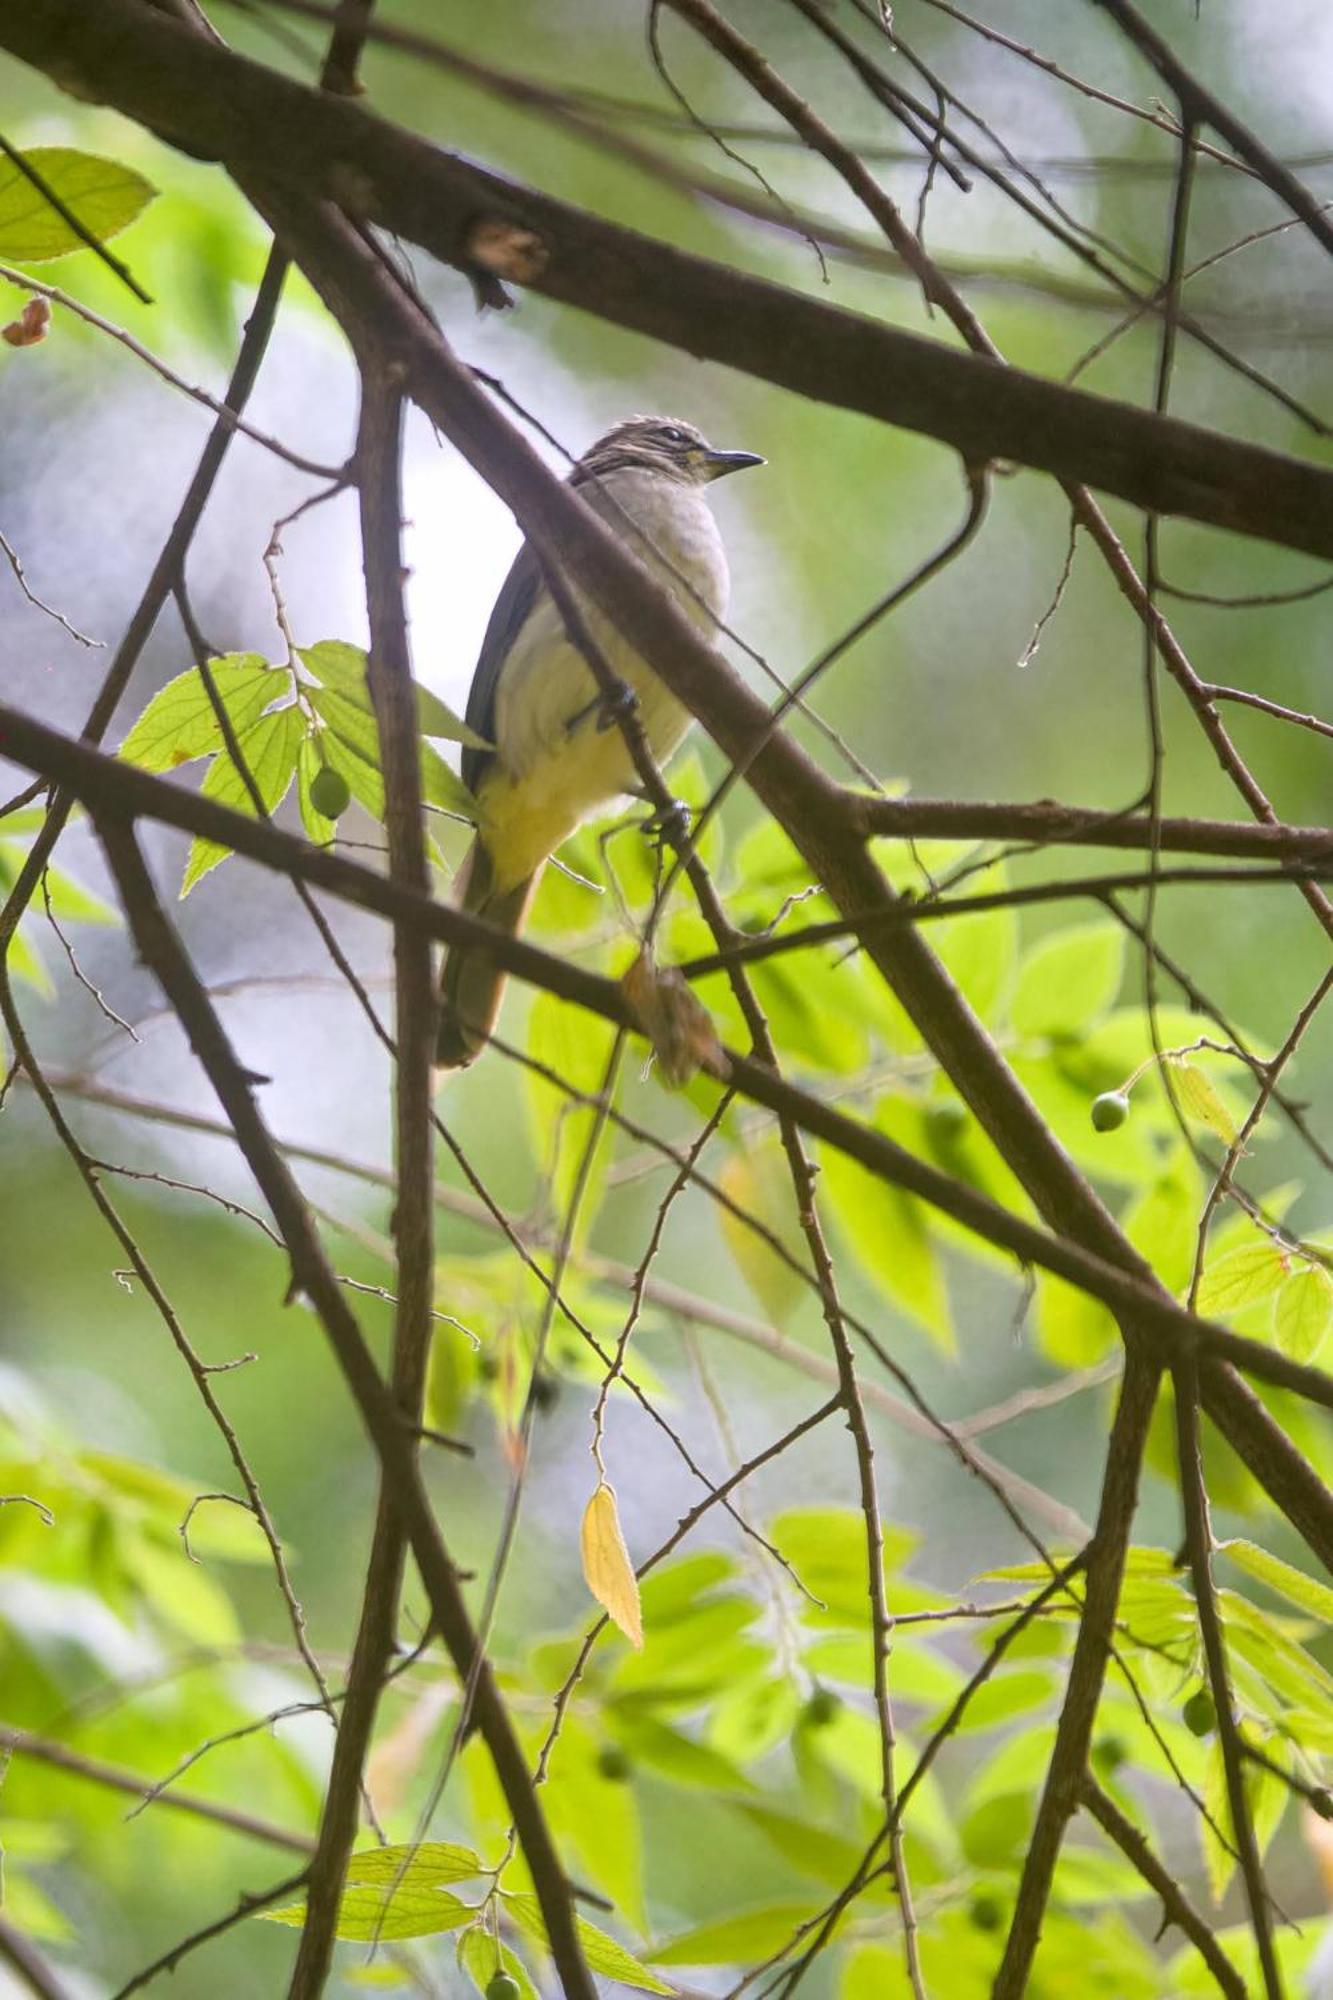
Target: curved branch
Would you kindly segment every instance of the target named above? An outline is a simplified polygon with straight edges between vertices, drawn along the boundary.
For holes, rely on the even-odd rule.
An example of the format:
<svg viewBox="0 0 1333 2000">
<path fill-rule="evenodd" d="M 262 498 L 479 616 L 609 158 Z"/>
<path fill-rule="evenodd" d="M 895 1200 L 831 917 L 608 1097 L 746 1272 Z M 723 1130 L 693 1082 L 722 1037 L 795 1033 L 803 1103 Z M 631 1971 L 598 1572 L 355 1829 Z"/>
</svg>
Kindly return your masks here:
<svg viewBox="0 0 1333 2000">
<path fill-rule="evenodd" d="M 1183 516 L 1324 556 L 1333 555 L 1333 471 L 1129 405 L 1074 390 L 883 324 L 660 243 L 443 152 L 354 103 L 320 95 L 126 0 L 0 0 L 0 46 L 69 86 L 109 103 L 168 139 L 313 194 L 327 194 L 462 270 L 478 274 L 470 249 L 480 221 L 509 223 L 515 256 L 484 276 L 507 279 L 799 393 L 937 438 L 977 463 L 1001 457 L 1095 487 L 1156 512 Z"/>
</svg>

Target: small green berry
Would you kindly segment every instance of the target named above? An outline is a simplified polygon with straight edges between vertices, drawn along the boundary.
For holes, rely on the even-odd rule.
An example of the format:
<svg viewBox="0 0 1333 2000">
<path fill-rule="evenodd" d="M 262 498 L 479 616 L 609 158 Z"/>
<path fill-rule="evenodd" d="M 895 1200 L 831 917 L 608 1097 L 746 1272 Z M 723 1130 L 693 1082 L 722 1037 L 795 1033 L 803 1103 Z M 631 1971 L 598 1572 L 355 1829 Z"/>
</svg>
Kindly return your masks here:
<svg viewBox="0 0 1333 2000">
<path fill-rule="evenodd" d="M 1212 1733 L 1216 1726 L 1216 1711 L 1212 1696 L 1207 1690 L 1201 1688 L 1188 1698 L 1182 1709 L 1182 1718 L 1189 1730 L 1198 1737 L 1204 1737 Z"/>
<path fill-rule="evenodd" d="M 521 2000 L 521 1990 L 517 1981 L 506 1971 L 497 1971 L 486 1986 L 485 2000 Z"/>
<path fill-rule="evenodd" d="M 815 1689 L 804 1706 L 803 1718 L 808 1726 L 818 1728 L 826 1727 L 837 1717 L 842 1705 L 838 1695 L 826 1688 L 820 1687 Z"/>
<path fill-rule="evenodd" d="M 347 808 L 351 798 L 348 782 L 341 773 L 326 764 L 320 768 L 311 781 L 309 795 L 311 805 L 321 816 L 336 821 Z"/>
<path fill-rule="evenodd" d="M 631 1762 L 622 1748 L 612 1744 L 608 1744 L 601 1747 L 598 1753 L 597 1763 L 600 1775 L 609 1782 L 625 1783 L 631 1775 Z"/>
<path fill-rule="evenodd" d="M 979 1894 L 972 1899 L 968 1907 L 969 1920 L 976 1929 L 985 1932 L 994 1932 L 1001 1927 L 1004 1914 L 1001 1904 L 996 1897 L 986 1894 Z"/>
<path fill-rule="evenodd" d="M 1114 1131 L 1124 1125 L 1130 1114 L 1130 1103 L 1127 1096 L 1120 1092 L 1106 1092 L 1095 1098 L 1091 1108 L 1091 1121 L 1095 1130 L 1102 1132 Z"/>
</svg>

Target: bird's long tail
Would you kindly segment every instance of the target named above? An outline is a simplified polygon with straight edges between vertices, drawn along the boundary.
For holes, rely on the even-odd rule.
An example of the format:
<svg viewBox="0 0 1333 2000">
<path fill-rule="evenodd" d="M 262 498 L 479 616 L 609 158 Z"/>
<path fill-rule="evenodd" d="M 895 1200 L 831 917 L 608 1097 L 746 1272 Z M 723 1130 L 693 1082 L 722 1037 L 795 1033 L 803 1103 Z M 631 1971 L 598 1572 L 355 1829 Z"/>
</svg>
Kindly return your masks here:
<svg viewBox="0 0 1333 2000">
<path fill-rule="evenodd" d="M 507 975 L 483 947 L 459 944 L 449 949 L 444 962 L 441 984 L 441 1013 L 437 1037 L 436 1064 L 441 1069 L 459 1069 L 471 1063 L 488 1041 L 498 1016 Z M 540 870 L 516 886 L 497 890 L 491 860 L 483 841 L 475 839 L 461 870 L 461 909 L 515 935 L 520 931 L 540 876 Z"/>
</svg>

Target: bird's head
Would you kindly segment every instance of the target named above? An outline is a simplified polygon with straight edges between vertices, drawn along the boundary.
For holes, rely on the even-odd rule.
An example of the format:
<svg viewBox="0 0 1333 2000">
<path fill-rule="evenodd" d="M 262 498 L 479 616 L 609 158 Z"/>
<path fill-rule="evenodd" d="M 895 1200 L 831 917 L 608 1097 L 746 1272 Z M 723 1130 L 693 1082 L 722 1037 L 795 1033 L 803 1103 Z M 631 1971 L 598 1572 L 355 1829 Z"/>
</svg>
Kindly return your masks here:
<svg viewBox="0 0 1333 2000">
<path fill-rule="evenodd" d="M 746 451 L 720 450 L 711 446 L 695 426 L 674 418 L 634 416 L 612 427 L 586 452 L 576 468 L 575 480 L 604 476 L 611 471 L 633 468 L 651 471 L 689 485 L 705 485 L 732 472 L 765 463 L 761 456 Z"/>
</svg>

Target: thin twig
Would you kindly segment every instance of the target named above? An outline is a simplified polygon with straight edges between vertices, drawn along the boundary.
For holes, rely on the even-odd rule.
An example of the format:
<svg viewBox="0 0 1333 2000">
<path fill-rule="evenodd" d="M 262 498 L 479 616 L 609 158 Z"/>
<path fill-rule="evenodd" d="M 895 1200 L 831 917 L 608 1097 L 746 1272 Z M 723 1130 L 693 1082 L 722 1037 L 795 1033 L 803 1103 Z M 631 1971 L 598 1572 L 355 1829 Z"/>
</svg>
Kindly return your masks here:
<svg viewBox="0 0 1333 2000">
<path fill-rule="evenodd" d="M 1238 1852 L 1250 1919 L 1268 2000 L 1281 2000 L 1283 1989 L 1274 1948 L 1267 1892 L 1247 1793 L 1241 1739 L 1232 1701 L 1221 1620 L 1211 1573 L 1211 1539 L 1199 1433 L 1199 1389 L 1197 1368 L 1189 1361 L 1174 1367 L 1177 1444 L 1184 1513 L 1186 1545 L 1224 1769 L 1232 1830 Z"/>
</svg>

